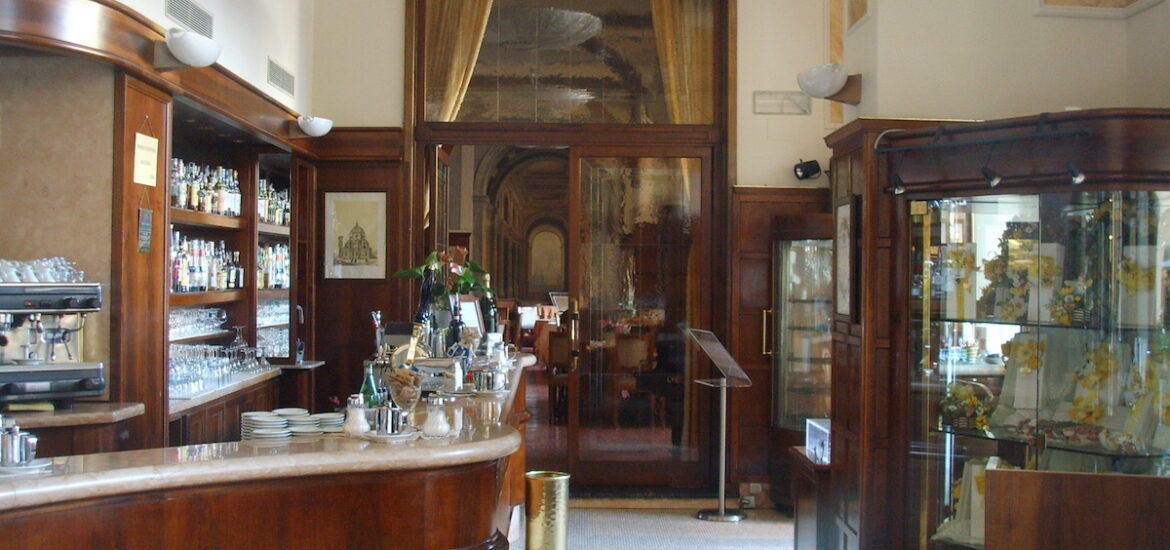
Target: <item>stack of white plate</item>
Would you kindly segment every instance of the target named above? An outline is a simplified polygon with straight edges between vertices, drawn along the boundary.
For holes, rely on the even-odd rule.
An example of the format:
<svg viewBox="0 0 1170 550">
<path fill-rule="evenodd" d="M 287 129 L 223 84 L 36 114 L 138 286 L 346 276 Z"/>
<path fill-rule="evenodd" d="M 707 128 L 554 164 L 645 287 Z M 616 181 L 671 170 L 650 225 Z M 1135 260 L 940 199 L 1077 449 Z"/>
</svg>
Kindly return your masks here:
<svg viewBox="0 0 1170 550">
<path fill-rule="evenodd" d="M 318 413 L 311 416 L 318 418 L 318 424 L 323 432 L 327 434 L 334 433 L 342 433 L 345 419 L 345 413 L 337 412 L 327 412 L 325 413 Z"/>
<path fill-rule="evenodd" d="M 241 413 L 241 440 L 262 439 L 269 439 L 282 436 L 286 438 L 290 435 L 288 431 L 288 423 L 285 418 L 266 411 L 251 411 Z"/>
</svg>

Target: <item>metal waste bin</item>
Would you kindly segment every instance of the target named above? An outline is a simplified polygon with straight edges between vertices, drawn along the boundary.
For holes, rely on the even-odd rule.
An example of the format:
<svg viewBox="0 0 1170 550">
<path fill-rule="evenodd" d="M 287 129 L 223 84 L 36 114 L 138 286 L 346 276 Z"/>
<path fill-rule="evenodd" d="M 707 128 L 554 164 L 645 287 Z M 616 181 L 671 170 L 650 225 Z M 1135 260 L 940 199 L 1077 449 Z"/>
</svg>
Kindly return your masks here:
<svg viewBox="0 0 1170 550">
<path fill-rule="evenodd" d="M 569 495 L 569 474 L 555 471 L 532 471 L 525 474 L 526 516 L 526 550 L 567 550 L 567 507 Z"/>
</svg>

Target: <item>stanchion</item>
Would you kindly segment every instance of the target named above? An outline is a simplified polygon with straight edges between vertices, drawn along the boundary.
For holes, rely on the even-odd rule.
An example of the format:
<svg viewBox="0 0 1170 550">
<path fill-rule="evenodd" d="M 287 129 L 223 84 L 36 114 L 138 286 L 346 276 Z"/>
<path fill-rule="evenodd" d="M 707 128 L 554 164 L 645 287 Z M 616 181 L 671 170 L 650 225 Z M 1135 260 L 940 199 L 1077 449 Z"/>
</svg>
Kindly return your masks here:
<svg viewBox="0 0 1170 550">
<path fill-rule="evenodd" d="M 727 392 L 729 387 L 749 387 L 752 382 L 712 332 L 700 329 L 686 328 L 686 332 L 699 346 L 724 376 L 720 378 L 695 380 L 698 384 L 719 388 L 719 419 L 718 508 L 701 510 L 696 515 L 697 519 L 724 522 L 738 522 L 747 518 L 746 514 L 740 510 L 727 510 L 725 501 L 726 473 Z"/>
<path fill-rule="evenodd" d="M 525 474 L 526 516 L 526 550 L 567 550 L 567 515 L 569 492 L 569 473 L 546 471 L 532 471 Z"/>
<path fill-rule="evenodd" d="M 725 522 L 736 522 L 746 519 L 748 515 L 740 510 L 727 510 L 725 502 L 726 476 L 726 452 L 727 396 L 728 386 L 726 378 L 719 378 L 716 383 L 706 380 L 698 380 L 697 383 L 719 388 L 720 398 L 719 456 L 718 465 L 719 470 L 718 479 L 718 508 L 697 511 L 696 518 L 703 520 Z"/>
</svg>

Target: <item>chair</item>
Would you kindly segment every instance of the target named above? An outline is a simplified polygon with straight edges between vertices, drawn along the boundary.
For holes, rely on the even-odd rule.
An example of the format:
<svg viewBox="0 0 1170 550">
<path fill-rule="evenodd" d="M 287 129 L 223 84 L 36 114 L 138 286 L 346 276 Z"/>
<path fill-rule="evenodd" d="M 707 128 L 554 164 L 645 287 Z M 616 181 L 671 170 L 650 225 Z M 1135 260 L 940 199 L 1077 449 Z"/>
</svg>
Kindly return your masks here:
<svg viewBox="0 0 1170 550">
<path fill-rule="evenodd" d="M 655 369 L 656 362 L 655 353 L 656 330 L 640 334 L 617 334 L 609 355 L 613 379 L 610 385 L 610 403 L 612 420 L 615 428 L 620 427 L 620 407 L 623 400 L 636 395 L 641 395 L 647 398 L 650 408 L 652 427 L 660 421 L 662 425 L 666 426 L 666 397 L 638 388 L 638 374 Z"/>
<path fill-rule="evenodd" d="M 549 362 L 548 350 L 549 344 L 549 335 L 557 329 L 552 323 L 547 320 L 542 319 L 535 322 L 533 329 L 532 345 L 533 353 L 536 355 L 538 363 L 542 366 L 546 367 Z"/>
<path fill-rule="evenodd" d="M 559 419 L 567 417 L 569 371 L 571 367 L 571 342 L 567 331 L 557 330 L 548 332 L 548 389 L 549 411 L 549 423 L 556 423 Z"/>
</svg>

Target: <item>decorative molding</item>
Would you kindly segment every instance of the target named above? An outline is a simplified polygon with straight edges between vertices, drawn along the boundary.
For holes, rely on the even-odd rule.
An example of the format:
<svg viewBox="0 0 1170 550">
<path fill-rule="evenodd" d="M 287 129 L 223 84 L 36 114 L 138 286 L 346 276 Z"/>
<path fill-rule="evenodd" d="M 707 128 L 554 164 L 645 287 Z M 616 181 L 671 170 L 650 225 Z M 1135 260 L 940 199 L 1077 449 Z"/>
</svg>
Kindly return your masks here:
<svg viewBox="0 0 1170 550">
<path fill-rule="evenodd" d="M 1103 5 L 1065 5 L 1055 4 L 1053 0 L 1037 0 L 1034 15 L 1039 16 L 1072 17 L 1110 19 L 1126 19 L 1162 2 L 1164 0 L 1134 0 L 1124 7 L 1114 7 Z M 1096 4 L 1105 4 L 1110 3 L 1100 1 Z"/>
</svg>

